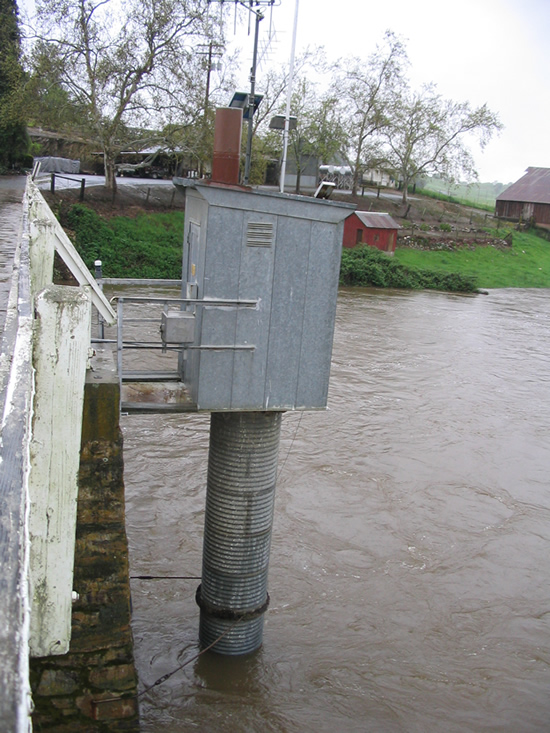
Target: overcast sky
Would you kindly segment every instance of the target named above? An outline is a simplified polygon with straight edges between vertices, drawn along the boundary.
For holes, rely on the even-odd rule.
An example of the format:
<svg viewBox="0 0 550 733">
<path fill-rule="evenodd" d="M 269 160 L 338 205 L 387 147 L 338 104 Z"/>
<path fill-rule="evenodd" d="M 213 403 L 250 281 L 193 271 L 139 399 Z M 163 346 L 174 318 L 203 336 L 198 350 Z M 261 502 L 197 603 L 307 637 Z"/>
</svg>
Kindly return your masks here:
<svg viewBox="0 0 550 733">
<path fill-rule="evenodd" d="M 471 146 L 481 181 L 500 181 L 504 183 L 517 180 L 529 166 L 550 167 L 550 0 L 463 0 L 453 3 L 436 0 L 397 0 L 372 2 L 368 0 L 299 0 L 297 36 L 297 54 L 307 46 L 323 45 L 330 59 L 351 54 L 367 58 L 381 40 L 386 29 L 390 29 L 405 39 L 411 66 L 409 75 L 415 87 L 433 81 L 442 95 L 455 101 L 469 101 L 474 107 L 486 103 L 490 109 L 498 114 L 506 129 L 481 152 L 475 141 Z M 261 93 L 261 80 L 267 64 L 289 64 L 296 0 L 277 0 L 271 16 L 278 35 L 257 74 L 257 91 Z M 243 90 L 248 87 L 248 75 L 254 39 L 246 35 L 246 23 L 241 23 L 236 37 L 232 23 L 227 24 L 228 39 L 242 47 L 243 71 L 240 82 Z M 267 9 L 260 38 L 266 40 L 271 11 Z"/>
</svg>

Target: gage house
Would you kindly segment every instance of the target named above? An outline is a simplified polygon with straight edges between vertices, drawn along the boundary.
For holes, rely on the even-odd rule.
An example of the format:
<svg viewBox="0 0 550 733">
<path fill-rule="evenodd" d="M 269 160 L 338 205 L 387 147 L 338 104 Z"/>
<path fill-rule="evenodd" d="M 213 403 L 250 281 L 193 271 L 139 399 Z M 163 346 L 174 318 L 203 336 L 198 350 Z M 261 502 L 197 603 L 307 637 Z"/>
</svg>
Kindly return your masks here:
<svg viewBox="0 0 550 733">
<path fill-rule="evenodd" d="M 257 191 L 235 185 L 201 182 L 186 182 L 186 216 L 183 257 L 183 298 L 193 299 L 175 319 L 190 319 L 191 327 L 180 363 L 180 369 L 192 400 L 199 410 L 216 411 L 319 409 L 326 408 L 336 306 L 343 224 L 351 209 L 347 205 L 305 197 Z M 216 300 L 227 304 L 217 307 Z"/>
</svg>

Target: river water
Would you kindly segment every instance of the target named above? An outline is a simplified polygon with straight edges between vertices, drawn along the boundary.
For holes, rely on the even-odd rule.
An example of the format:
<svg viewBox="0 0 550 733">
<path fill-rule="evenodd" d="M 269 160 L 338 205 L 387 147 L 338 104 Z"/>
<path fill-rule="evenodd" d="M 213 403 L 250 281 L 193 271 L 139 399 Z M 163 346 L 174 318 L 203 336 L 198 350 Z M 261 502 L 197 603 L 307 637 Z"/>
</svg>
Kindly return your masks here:
<svg viewBox="0 0 550 733">
<path fill-rule="evenodd" d="M 142 729 L 156 733 L 186 731 L 306 733 L 362 732 L 398 733 L 537 732 L 550 730 L 550 298 L 546 290 L 497 290 L 484 297 L 353 289 L 340 291 L 328 412 L 284 415 L 270 570 L 271 605 L 266 616 L 263 648 L 249 657 L 233 659 L 207 653 L 141 696 Z M 195 576 L 200 575 L 209 423 L 208 416 L 124 416 L 127 517 L 132 574 Z M 198 653 L 198 609 L 193 598 L 198 580 L 132 580 L 135 651 L 142 690 Z"/>
</svg>

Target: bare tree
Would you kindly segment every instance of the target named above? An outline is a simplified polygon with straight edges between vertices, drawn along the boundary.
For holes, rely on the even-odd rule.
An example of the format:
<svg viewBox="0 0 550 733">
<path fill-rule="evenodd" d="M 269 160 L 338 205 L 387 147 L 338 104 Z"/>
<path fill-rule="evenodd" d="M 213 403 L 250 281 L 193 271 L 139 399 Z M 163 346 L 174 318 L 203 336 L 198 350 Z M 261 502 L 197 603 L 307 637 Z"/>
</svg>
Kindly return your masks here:
<svg viewBox="0 0 550 733">
<path fill-rule="evenodd" d="M 318 158 L 320 162 L 327 162 L 345 147 L 345 133 L 341 124 L 340 109 L 337 96 L 332 92 L 320 92 L 317 84 L 311 80 L 312 75 L 327 74 L 327 65 L 324 48 L 320 47 L 313 50 L 308 48 L 295 60 L 293 91 L 291 102 L 291 115 L 296 118 L 296 128 L 290 132 L 289 147 L 290 156 L 295 163 L 297 172 L 296 193 L 300 192 L 300 179 L 303 167 L 303 159 L 310 157 Z M 282 145 L 282 132 L 267 131 L 267 125 L 273 116 L 286 114 L 286 96 L 288 85 L 288 70 L 285 65 L 282 69 L 270 69 L 265 77 L 259 81 L 258 88 L 263 96 L 262 102 L 254 117 L 254 131 L 259 137 L 253 153 L 266 153 L 271 157 L 280 156 Z"/>
<path fill-rule="evenodd" d="M 468 137 L 477 137 L 482 149 L 495 133 L 503 129 L 498 117 L 484 105 L 472 110 L 468 102 L 461 103 L 443 99 L 432 84 L 417 92 L 405 91 L 393 109 L 390 123 L 384 131 L 387 164 L 399 174 L 403 188 L 403 203 L 407 203 L 408 185 L 423 174 L 436 174 L 450 181 L 464 173 L 471 178 L 477 176 L 472 155 L 466 144 Z"/>
<path fill-rule="evenodd" d="M 261 127 L 266 125 L 275 114 L 283 114 L 286 110 L 286 96 L 289 79 L 289 67 L 286 64 L 269 68 L 266 74 L 258 79 L 257 88 L 264 98 L 254 116 L 254 135 Z M 324 49 L 320 47 L 315 49 L 307 48 L 295 59 L 294 70 L 295 79 L 299 79 L 310 69 L 325 70 L 326 64 Z"/>
<path fill-rule="evenodd" d="M 305 77 L 301 77 L 297 82 L 291 103 L 291 112 L 296 118 L 296 128 L 290 132 L 290 152 L 296 166 L 296 179 L 295 192 L 300 194 L 301 178 L 305 160 L 312 157 L 318 164 L 331 161 L 334 156 L 340 152 L 345 143 L 345 134 L 340 121 L 338 99 L 334 94 L 330 93 L 319 95 L 316 86 Z"/>
<path fill-rule="evenodd" d="M 235 54 L 227 56 L 224 45 L 211 40 L 208 43 L 196 45 L 193 59 L 186 70 L 188 87 L 185 94 L 188 113 L 182 116 L 181 107 L 177 106 L 166 114 L 162 131 L 163 142 L 176 156 L 189 161 L 195 161 L 193 167 L 199 171 L 200 175 L 207 174 L 211 164 L 214 135 L 215 109 L 220 106 L 225 106 L 235 87 L 234 71 L 237 65 Z"/>
<path fill-rule="evenodd" d="M 115 159 L 122 146 L 128 143 L 129 127 L 159 129 L 173 118 L 176 109 L 180 119 L 201 116 L 190 91 L 193 87 L 188 70 L 193 64 L 193 44 L 212 33 L 212 26 L 206 15 L 206 0 L 126 0 L 125 4 L 110 0 L 43 0 L 37 4 L 37 17 L 40 24 L 36 36 L 44 45 L 56 48 L 61 82 L 77 105 L 86 111 L 86 124 L 103 152 L 107 187 L 116 190 Z"/>
<path fill-rule="evenodd" d="M 383 42 L 366 61 L 359 58 L 348 58 L 340 61 L 339 68 L 334 84 L 339 93 L 344 113 L 347 117 L 349 161 L 353 171 L 352 194 L 356 196 L 360 177 L 365 162 L 364 155 L 375 135 L 388 126 L 390 113 L 394 106 L 394 99 L 403 83 L 403 73 L 408 61 L 404 44 L 392 31 L 386 31 Z"/>
</svg>

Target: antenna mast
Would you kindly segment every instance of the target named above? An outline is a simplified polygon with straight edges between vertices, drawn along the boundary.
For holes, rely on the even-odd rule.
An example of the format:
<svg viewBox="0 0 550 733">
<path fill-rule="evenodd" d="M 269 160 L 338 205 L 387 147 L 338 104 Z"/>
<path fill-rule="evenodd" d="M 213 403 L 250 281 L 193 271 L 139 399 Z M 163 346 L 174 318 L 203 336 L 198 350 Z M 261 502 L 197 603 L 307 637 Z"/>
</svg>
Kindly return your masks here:
<svg viewBox="0 0 550 733">
<path fill-rule="evenodd" d="M 255 29 L 252 66 L 250 73 L 250 93 L 248 99 L 248 128 L 244 175 L 243 182 L 247 186 L 249 182 L 251 161 L 251 154 L 253 131 L 253 117 L 255 110 L 255 90 L 258 47 L 259 25 L 264 18 L 261 6 L 273 6 L 276 0 L 234 0 L 235 6 L 240 5 L 244 7 L 251 13 L 255 15 Z M 219 2 L 223 5 L 226 0 L 208 0 L 208 3 L 213 2 Z"/>
</svg>

